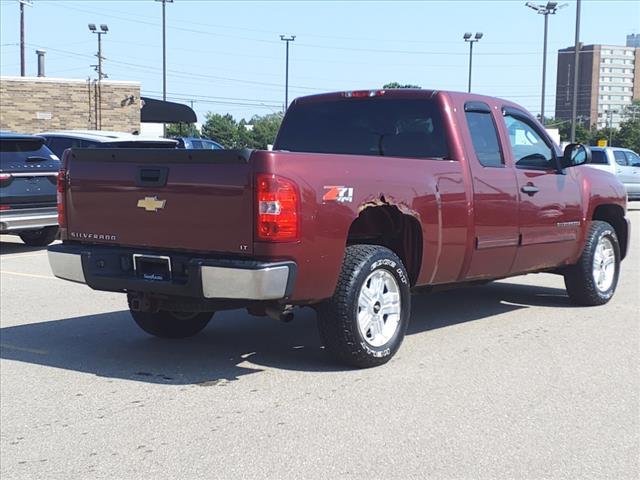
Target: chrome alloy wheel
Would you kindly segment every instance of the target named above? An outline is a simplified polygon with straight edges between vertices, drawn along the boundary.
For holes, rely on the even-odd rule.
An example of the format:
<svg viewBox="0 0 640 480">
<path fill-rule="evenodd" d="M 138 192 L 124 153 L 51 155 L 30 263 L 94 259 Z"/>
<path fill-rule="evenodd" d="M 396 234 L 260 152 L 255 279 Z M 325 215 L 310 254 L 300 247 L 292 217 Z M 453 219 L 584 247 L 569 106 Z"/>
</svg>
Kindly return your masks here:
<svg viewBox="0 0 640 480">
<path fill-rule="evenodd" d="M 397 330 L 400 322 L 401 306 L 400 289 L 394 276 L 386 270 L 379 269 L 373 272 L 367 277 L 360 290 L 358 301 L 357 319 L 360 332 L 365 341 L 373 347 L 379 347 L 385 344 L 393 337 Z"/>
<path fill-rule="evenodd" d="M 610 289 L 614 281 L 616 270 L 615 253 L 613 245 L 610 239 L 603 236 L 599 240 L 594 253 L 592 269 L 593 279 L 596 286 L 600 292 L 605 292 Z"/>
</svg>

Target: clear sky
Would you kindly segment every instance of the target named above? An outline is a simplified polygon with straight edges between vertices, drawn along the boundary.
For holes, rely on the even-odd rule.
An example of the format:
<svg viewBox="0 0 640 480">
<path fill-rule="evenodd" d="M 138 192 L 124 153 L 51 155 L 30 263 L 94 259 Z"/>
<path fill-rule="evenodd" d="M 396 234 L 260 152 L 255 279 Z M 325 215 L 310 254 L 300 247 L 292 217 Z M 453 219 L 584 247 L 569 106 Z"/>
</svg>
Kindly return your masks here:
<svg viewBox="0 0 640 480">
<path fill-rule="evenodd" d="M 508 98 L 539 114 L 540 104 L 543 27 L 543 16 L 524 6 L 525 1 L 331 1 L 239 1 L 177 0 L 167 4 L 168 99 L 188 103 L 193 102 L 200 121 L 206 112 L 230 113 L 238 118 L 280 110 L 284 101 L 285 46 L 279 34 L 297 35 L 290 49 L 290 98 L 316 92 L 380 87 L 388 82 L 414 83 L 426 88 L 466 90 L 469 46 L 462 39 L 463 32 L 484 32 L 484 37 L 473 49 L 473 91 Z M 87 23 L 107 23 L 110 31 L 103 39 L 104 70 L 110 79 L 141 81 L 143 95 L 162 98 L 161 4 L 152 0 L 33 0 L 33 7 L 26 8 L 27 75 L 36 75 L 35 48 L 46 48 L 46 74 L 52 77 L 85 78 L 96 75 L 89 65 L 96 62 L 97 37 L 88 31 Z M 581 42 L 624 45 L 627 33 L 640 33 L 640 0 L 582 0 Z M 557 49 L 573 45 L 576 2 L 572 0 L 550 19 L 546 114 L 554 114 Z M 0 74 L 19 75 L 19 0 L 0 0 Z"/>
</svg>

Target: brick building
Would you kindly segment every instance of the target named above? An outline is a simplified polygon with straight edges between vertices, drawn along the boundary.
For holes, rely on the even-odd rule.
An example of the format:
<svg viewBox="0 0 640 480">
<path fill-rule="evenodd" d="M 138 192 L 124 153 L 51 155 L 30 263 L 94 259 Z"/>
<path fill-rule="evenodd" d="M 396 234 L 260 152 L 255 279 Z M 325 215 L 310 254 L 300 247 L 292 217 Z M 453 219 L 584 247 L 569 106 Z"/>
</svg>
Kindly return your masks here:
<svg viewBox="0 0 640 480">
<path fill-rule="evenodd" d="M 633 101 L 640 98 L 640 48 L 628 46 L 593 45 L 581 45 L 579 59 L 577 106 L 577 117 L 584 126 L 603 128 L 611 125 L 616 129 L 624 119 L 624 111 Z M 571 120 L 574 66 L 574 47 L 558 50 L 556 97 L 556 119 Z"/>
<path fill-rule="evenodd" d="M 140 130 L 140 83 L 103 80 L 99 86 L 95 80 L 60 79 L 45 77 L 16 77 L 2 76 L 0 80 L 0 130 L 10 130 L 22 133 L 34 133 L 51 130 L 88 129 L 96 129 L 132 132 Z"/>
</svg>

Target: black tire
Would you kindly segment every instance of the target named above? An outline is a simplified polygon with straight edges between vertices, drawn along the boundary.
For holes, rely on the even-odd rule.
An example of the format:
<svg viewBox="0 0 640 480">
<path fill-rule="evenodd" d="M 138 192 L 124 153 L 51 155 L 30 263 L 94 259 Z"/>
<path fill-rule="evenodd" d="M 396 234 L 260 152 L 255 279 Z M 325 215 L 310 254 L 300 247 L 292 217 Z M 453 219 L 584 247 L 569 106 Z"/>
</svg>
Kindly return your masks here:
<svg viewBox="0 0 640 480">
<path fill-rule="evenodd" d="M 142 312 L 129 309 L 133 319 L 140 328 L 147 333 L 158 338 L 173 339 L 180 339 L 194 336 L 203 330 L 207 325 L 215 312 L 207 312 L 187 313 L 163 311 L 153 312 Z"/>
<path fill-rule="evenodd" d="M 56 238 L 58 233 L 58 227 L 46 227 L 39 230 L 31 230 L 25 231 L 19 234 L 20 238 L 26 245 L 31 246 L 46 246 L 53 242 Z"/>
<path fill-rule="evenodd" d="M 620 269 L 620 249 L 616 233 L 612 226 L 606 222 L 600 221 L 593 221 L 590 227 L 584 249 L 579 260 L 576 264 L 569 267 L 564 271 L 564 277 L 566 289 L 571 300 L 577 304 L 587 306 L 603 305 L 611 299 L 617 286 Z M 598 286 L 594 271 L 594 258 L 598 244 L 604 239 L 608 240 L 613 248 L 614 256 L 613 264 L 615 268 L 612 281 L 608 288 L 602 289 Z"/>
<path fill-rule="evenodd" d="M 384 247 L 373 245 L 354 245 L 347 247 L 340 275 L 334 295 L 318 307 L 318 325 L 321 338 L 327 352 L 341 363 L 358 368 L 368 368 L 384 364 L 392 358 L 399 348 L 404 338 L 410 317 L 410 288 L 407 271 L 399 258 L 390 250 Z M 390 273 L 398 290 L 400 301 L 399 321 L 393 334 L 386 343 L 379 346 L 373 346 L 359 328 L 358 317 L 359 310 L 358 301 L 362 287 L 373 273 L 379 270 L 384 270 Z M 379 303 L 376 315 L 384 317 L 380 312 Z M 388 318 L 384 318 L 385 325 Z"/>
</svg>

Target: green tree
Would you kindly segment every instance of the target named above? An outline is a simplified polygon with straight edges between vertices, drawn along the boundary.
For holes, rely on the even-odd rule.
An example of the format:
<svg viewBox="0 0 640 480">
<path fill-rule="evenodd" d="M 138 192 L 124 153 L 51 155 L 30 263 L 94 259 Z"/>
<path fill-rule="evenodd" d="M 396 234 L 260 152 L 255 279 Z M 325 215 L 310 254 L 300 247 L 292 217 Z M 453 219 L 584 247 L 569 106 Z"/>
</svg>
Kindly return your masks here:
<svg viewBox="0 0 640 480">
<path fill-rule="evenodd" d="M 418 89 L 422 88 L 421 87 L 417 85 L 409 84 L 401 84 L 397 82 L 391 82 L 386 84 L 381 88 L 386 89 L 411 88 Z"/>
<path fill-rule="evenodd" d="M 254 116 L 250 121 L 253 127 L 250 133 L 251 141 L 250 148 L 266 149 L 268 144 L 273 144 L 282 121 L 283 117 L 282 113 L 273 113 L 262 116 Z"/>
<path fill-rule="evenodd" d="M 618 132 L 616 143 L 613 145 L 628 148 L 636 152 L 640 152 L 640 115 L 635 118 L 630 118 L 622 123 Z"/>
<path fill-rule="evenodd" d="M 180 136 L 193 137 L 200 137 L 200 133 L 197 128 L 195 124 L 191 123 L 172 123 L 166 125 L 166 137 L 176 137 Z"/>
<path fill-rule="evenodd" d="M 545 128 L 558 128 L 561 140 L 564 141 L 569 141 L 570 138 L 571 122 L 566 120 L 562 120 L 548 119 L 545 124 Z M 576 142 L 588 145 L 593 141 L 593 134 L 583 123 L 578 123 L 576 126 L 576 130 L 575 134 Z"/>
<path fill-rule="evenodd" d="M 222 115 L 209 112 L 206 115 L 206 120 L 202 127 L 202 136 L 215 140 L 226 148 L 239 148 L 238 128 L 238 124 L 231 114 Z"/>
</svg>

